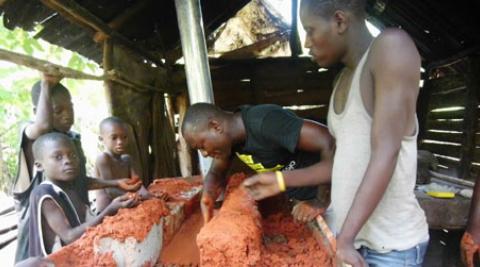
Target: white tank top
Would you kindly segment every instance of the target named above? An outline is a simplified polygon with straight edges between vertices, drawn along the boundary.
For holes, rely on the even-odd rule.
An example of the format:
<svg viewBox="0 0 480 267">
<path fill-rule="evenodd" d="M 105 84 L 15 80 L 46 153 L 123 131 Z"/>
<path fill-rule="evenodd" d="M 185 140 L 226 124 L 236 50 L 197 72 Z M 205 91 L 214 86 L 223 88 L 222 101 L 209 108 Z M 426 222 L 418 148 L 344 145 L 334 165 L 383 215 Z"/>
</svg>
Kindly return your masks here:
<svg viewBox="0 0 480 267">
<path fill-rule="evenodd" d="M 394 173 L 383 197 L 376 208 L 355 239 L 355 247 L 365 246 L 379 252 L 387 252 L 393 250 L 405 250 L 428 240 L 428 227 L 425 215 L 414 194 L 414 190 L 416 178 L 418 121 L 417 120 L 415 134 L 403 137 Z M 331 206 L 333 210 L 334 230 L 340 231 L 351 206 L 356 193 L 362 181 L 371 156 L 371 136 L 372 118 L 368 113 L 364 106 L 360 90 L 360 78 L 369 50 L 367 50 L 360 61 L 355 70 L 343 112 L 339 114 L 335 114 L 333 101 L 337 88 L 336 84 L 330 100 L 328 116 L 328 126 L 331 133 L 336 138 L 336 149 L 333 166 L 332 177 Z"/>
</svg>

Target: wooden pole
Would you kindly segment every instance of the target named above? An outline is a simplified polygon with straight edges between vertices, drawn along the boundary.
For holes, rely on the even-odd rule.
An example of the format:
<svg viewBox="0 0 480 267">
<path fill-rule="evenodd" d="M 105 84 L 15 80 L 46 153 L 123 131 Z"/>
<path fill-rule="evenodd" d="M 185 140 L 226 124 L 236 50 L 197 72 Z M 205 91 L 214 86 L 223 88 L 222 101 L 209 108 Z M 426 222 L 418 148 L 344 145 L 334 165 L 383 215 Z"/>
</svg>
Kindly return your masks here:
<svg viewBox="0 0 480 267">
<path fill-rule="evenodd" d="M 461 152 L 460 171 L 459 176 L 464 179 L 474 179 L 477 177 L 470 177 L 471 164 L 473 160 L 475 148 L 475 139 L 476 129 L 477 129 L 479 97 L 478 92 L 480 89 L 480 79 L 478 75 L 480 72 L 480 56 L 470 56 L 468 59 L 468 72 L 466 78 L 467 93 L 463 123 L 464 133 L 464 141 L 461 148 Z"/>
<path fill-rule="evenodd" d="M 66 78 L 78 79 L 95 80 L 104 80 L 105 76 L 99 76 L 88 74 L 69 68 L 58 65 L 50 62 L 25 55 L 1 49 L 0 48 L 0 60 L 8 61 L 13 63 L 35 69 L 45 73 L 50 74 L 60 75 Z"/>
<path fill-rule="evenodd" d="M 193 172 L 191 150 L 185 140 L 181 133 L 181 126 L 183 122 L 183 119 L 187 110 L 189 104 L 188 101 L 188 97 L 186 93 L 182 93 L 176 97 L 176 105 L 179 116 L 179 133 L 178 152 L 180 171 L 183 177 L 191 176 Z"/>
<path fill-rule="evenodd" d="M 61 66 L 44 60 L 2 49 L 0 49 L 0 60 L 8 61 L 13 63 L 31 68 L 47 74 L 60 75 L 66 78 L 90 80 L 96 80 L 100 81 L 107 80 L 111 80 L 137 91 L 145 93 L 150 91 L 157 92 L 164 92 L 164 90 L 129 79 L 125 74 L 112 68 L 103 75 L 99 76 L 85 73 L 66 67 Z"/>
<path fill-rule="evenodd" d="M 113 44 L 112 39 L 108 38 L 104 40 L 103 45 L 103 56 L 102 60 L 103 68 L 105 75 L 109 71 L 113 69 Z M 104 83 L 104 87 L 106 100 L 108 104 L 108 110 L 110 114 L 113 114 L 113 85 L 111 80 L 105 80 Z"/>
<path fill-rule="evenodd" d="M 292 18 L 291 25 L 291 31 L 289 37 L 289 43 L 292 57 L 299 57 L 297 56 L 301 54 L 301 47 L 300 40 L 298 34 L 298 28 L 297 24 L 298 16 L 297 17 L 298 11 L 298 0 L 292 0 L 291 3 L 292 3 L 291 14 Z"/>
<path fill-rule="evenodd" d="M 175 131 L 175 122 L 174 117 L 175 113 L 173 96 L 169 94 L 167 94 L 165 98 L 166 102 L 165 101 L 167 112 L 167 116 L 172 130 Z"/>
</svg>

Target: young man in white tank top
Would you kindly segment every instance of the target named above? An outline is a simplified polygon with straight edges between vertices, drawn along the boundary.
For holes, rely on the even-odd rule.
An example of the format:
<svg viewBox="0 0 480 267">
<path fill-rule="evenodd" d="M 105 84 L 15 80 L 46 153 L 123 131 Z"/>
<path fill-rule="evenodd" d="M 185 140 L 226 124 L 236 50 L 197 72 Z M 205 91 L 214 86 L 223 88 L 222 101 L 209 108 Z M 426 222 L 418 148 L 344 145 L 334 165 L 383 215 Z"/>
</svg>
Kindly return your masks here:
<svg viewBox="0 0 480 267">
<path fill-rule="evenodd" d="M 329 130 L 337 141 L 332 173 L 332 200 L 331 205 L 334 215 L 334 223 L 337 233 L 337 265 L 349 264 L 355 267 L 372 266 L 421 266 L 429 238 L 425 215 L 414 195 L 416 172 L 417 149 L 416 145 L 418 126 L 416 115 L 416 102 L 419 90 L 421 59 L 413 41 L 405 32 L 399 29 L 386 29 L 374 40 L 365 24 L 365 0 L 303 0 L 300 9 L 300 16 L 307 35 L 305 45 L 313 59 L 322 67 L 329 67 L 341 63 L 344 67 L 335 84 L 335 89 L 332 95 L 328 117 Z M 276 181 L 265 177 L 257 177 L 244 183 L 258 200 L 278 192 L 273 185 Z"/>
</svg>

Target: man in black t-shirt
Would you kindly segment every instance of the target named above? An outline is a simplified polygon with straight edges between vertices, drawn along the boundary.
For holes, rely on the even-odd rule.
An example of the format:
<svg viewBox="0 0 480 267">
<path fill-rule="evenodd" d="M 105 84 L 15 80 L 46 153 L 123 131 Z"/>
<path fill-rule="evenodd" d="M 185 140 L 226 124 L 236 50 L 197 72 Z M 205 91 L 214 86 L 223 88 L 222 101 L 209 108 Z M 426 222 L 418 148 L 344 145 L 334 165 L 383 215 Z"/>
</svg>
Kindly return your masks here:
<svg viewBox="0 0 480 267">
<path fill-rule="evenodd" d="M 293 112 L 286 110 L 279 106 L 269 104 L 243 107 L 237 112 L 233 113 L 224 111 L 211 104 L 203 103 L 198 103 L 191 106 L 185 116 L 182 128 L 182 134 L 192 148 L 199 149 L 203 156 L 213 157 L 212 165 L 205 178 L 201 206 L 205 221 L 209 221 L 212 215 L 213 203 L 226 185 L 225 175 L 235 155 L 248 166 L 260 174 L 276 177 L 276 171 L 280 171 L 287 186 L 286 192 L 289 198 L 305 201 L 313 200 L 317 193 L 317 185 L 329 183 L 331 174 L 332 158 L 334 147 L 334 142 L 326 127 L 318 123 L 297 117 Z M 317 213 L 311 202 L 300 202 L 294 209 L 293 214 L 296 219 L 302 221 L 310 221 Z M 305 187 L 297 187 L 299 183 L 312 185 Z"/>
</svg>

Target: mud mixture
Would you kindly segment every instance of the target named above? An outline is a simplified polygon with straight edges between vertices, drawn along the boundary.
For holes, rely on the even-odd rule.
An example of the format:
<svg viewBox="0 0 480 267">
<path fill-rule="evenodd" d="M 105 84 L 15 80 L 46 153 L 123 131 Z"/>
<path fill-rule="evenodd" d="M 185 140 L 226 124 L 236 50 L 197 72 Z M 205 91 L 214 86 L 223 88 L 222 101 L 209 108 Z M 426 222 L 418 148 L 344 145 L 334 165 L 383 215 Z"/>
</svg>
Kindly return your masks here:
<svg viewBox="0 0 480 267">
<path fill-rule="evenodd" d="M 262 218 L 258 211 L 256 202 L 248 195 L 244 189 L 238 186 L 245 177 L 243 174 L 237 174 L 230 178 L 226 199 L 219 212 L 201 231 L 197 237 L 197 243 L 200 250 L 201 267 L 241 266 L 333 266 L 333 259 L 328 255 L 327 251 L 313 236 L 310 230 L 303 224 L 297 224 L 287 212 L 281 212 Z"/>
</svg>

